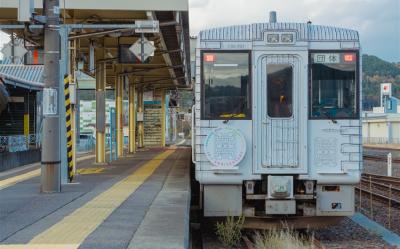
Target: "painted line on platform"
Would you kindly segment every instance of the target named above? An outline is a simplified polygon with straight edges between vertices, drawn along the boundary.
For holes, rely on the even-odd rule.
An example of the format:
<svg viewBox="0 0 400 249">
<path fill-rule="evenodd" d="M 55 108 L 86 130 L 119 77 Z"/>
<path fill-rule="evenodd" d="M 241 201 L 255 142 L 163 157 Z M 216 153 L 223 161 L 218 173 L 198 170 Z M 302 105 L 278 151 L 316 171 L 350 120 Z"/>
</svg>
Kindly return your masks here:
<svg viewBox="0 0 400 249">
<path fill-rule="evenodd" d="M 36 169 L 26 173 L 12 177 L 2 180 L 0 180 L 0 190 L 7 188 L 23 181 L 25 181 L 35 177 L 40 176 L 41 172 L 41 169 Z M 77 162 L 80 162 L 94 157 L 94 155 L 88 155 L 90 156 L 85 156 L 78 158 L 77 157 Z M 36 166 L 40 166 L 40 163 L 38 163 L 34 165 Z M 32 167 L 34 166 L 29 166 Z"/>
<path fill-rule="evenodd" d="M 0 249 L 17 249 L 56 248 L 58 247 L 50 247 L 47 245 L 59 245 L 63 248 L 72 249 L 77 249 L 80 245 L 97 227 L 103 223 L 112 212 L 116 209 L 132 194 L 144 183 L 167 158 L 175 152 L 175 150 L 168 150 L 156 156 L 151 160 L 142 166 L 130 175 L 115 184 L 107 190 L 96 197 L 64 218 L 60 221 L 31 240 L 28 245 L 0 245 Z"/>
</svg>

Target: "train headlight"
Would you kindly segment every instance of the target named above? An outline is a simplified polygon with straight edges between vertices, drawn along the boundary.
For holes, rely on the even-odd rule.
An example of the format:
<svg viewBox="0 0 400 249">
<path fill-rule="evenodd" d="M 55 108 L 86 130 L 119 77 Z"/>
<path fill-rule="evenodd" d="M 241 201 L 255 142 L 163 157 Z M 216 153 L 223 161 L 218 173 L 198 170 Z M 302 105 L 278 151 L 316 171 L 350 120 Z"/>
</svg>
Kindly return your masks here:
<svg viewBox="0 0 400 249">
<path fill-rule="evenodd" d="M 293 43 L 294 41 L 294 34 L 290 33 L 285 33 L 281 35 L 281 42 L 284 43 Z"/>
<path fill-rule="evenodd" d="M 268 34 L 267 37 L 267 42 L 270 43 L 279 43 L 279 34 Z"/>
<path fill-rule="evenodd" d="M 291 176 L 268 176 L 268 197 L 271 198 L 292 198 L 293 196 L 293 177 Z"/>
</svg>

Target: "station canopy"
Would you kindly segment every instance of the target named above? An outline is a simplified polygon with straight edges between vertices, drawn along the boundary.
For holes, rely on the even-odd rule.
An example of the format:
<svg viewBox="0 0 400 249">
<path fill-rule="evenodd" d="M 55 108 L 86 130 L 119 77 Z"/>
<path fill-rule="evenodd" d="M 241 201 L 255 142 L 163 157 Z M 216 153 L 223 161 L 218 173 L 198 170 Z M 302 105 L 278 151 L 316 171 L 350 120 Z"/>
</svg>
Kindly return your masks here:
<svg viewBox="0 0 400 249">
<path fill-rule="evenodd" d="M 145 33 L 144 36 L 156 50 L 144 63 L 131 54 L 129 48 L 141 38 L 142 34 L 135 29 L 123 28 L 104 29 L 98 28 L 89 28 L 73 29 L 69 34 L 71 61 L 75 61 L 72 71 L 78 68 L 90 75 L 95 76 L 96 61 L 106 62 L 106 75 L 107 87 L 114 88 L 117 76 L 127 76 L 136 84 L 141 85 L 145 88 L 159 88 L 168 89 L 186 87 L 190 84 L 190 45 L 188 15 L 188 0 L 182 0 L 101 0 L 60 0 L 60 8 L 61 22 L 65 24 L 123 25 L 128 24 L 134 24 L 139 20 L 154 20 L 159 22 L 159 31 L 154 33 Z M 27 24 L 26 29 L 4 29 L 5 32 L 26 40 L 30 50 L 43 51 L 43 29 L 30 29 Z M 18 20 L 18 0 L 0 1 L 0 25 L 21 24 Z M 42 15 L 42 1 L 35 0 L 35 11 L 37 15 Z"/>
</svg>

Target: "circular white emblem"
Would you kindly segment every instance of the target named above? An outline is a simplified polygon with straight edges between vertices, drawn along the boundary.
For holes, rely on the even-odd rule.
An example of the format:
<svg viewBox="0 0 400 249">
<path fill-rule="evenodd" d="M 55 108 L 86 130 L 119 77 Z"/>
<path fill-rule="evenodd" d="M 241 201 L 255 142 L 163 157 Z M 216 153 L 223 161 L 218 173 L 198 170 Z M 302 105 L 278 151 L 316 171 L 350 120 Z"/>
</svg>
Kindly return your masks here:
<svg viewBox="0 0 400 249">
<path fill-rule="evenodd" d="M 210 133 L 208 135 L 205 141 L 204 148 L 205 146 L 205 153 L 209 161 L 217 168 L 233 168 L 240 163 L 243 159 L 246 153 L 246 142 L 244 137 L 242 133 L 237 129 L 229 127 L 220 127 L 215 129 Z"/>
</svg>

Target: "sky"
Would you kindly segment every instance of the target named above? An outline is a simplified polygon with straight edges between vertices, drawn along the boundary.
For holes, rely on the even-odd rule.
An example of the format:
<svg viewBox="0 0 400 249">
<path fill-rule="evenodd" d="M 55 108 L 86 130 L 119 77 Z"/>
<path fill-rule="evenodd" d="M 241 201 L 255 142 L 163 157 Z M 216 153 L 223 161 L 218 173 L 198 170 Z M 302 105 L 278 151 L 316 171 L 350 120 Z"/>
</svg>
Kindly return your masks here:
<svg viewBox="0 0 400 249">
<path fill-rule="evenodd" d="M 375 55 L 385 60 L 392 62 L 400 62 L 400 0 L 189 0 L 190 10 L 190 23 L 191 35 L 197 35 L 200 30 L 215 27 L 239 24 L 247 24 L 268 21 L 269 11 L 273 10 L 277 11 L 278 22 L 306 22 L 310 20 L 315 24 L 335 26 L 358 30 L 360 34 L 362 45 L 362 52 L 368 54 Z M 8 38 L 4 34 L 0 34 L 0 47 L 3 43 L 8 42 Z"/>
<path fill-rule="evenodd" d="M 362 44 L 362 52 L 366 54 L 375 55 L 385 60 L 392 62 L 400 62 L 400 0 L 189 0 L 190 4 L 190 23 L 191 35 L 197 35 L 200 30 L 214 27 L 263 22 L 268 22 L 269 15 L 269 11 L 277 11 L 277 16 L 278 22 L 306 22 L 310 20 L 314 24 L 334 26 L 352 29 L 359 31 Z"/>
</svg>

